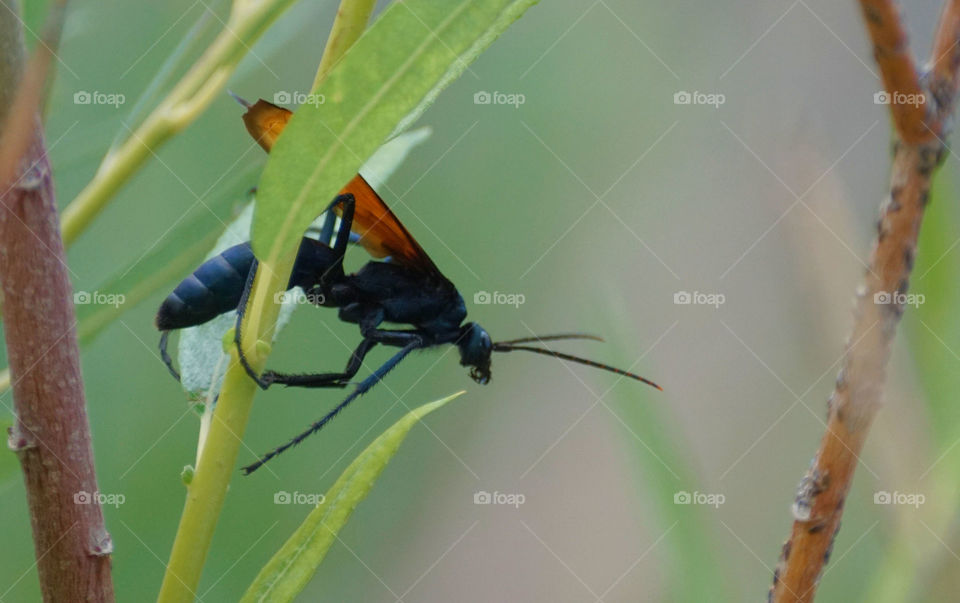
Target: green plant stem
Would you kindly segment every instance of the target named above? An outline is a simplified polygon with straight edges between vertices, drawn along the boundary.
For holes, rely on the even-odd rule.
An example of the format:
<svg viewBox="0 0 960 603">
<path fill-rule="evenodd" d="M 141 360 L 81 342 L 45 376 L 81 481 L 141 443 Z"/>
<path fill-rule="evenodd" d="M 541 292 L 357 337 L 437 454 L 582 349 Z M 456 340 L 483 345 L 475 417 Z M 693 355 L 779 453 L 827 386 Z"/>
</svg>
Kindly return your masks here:
<svg viewBox="0 0 960 603">
<path fill-rule="evenodd" d="M 192 481 L 189 485 L 187 498 L 177 535 L 157 601 L 192 601 L 197 598 L 196 590 L 237 457 L 240 443 L 247 423 L 256 385 L 241 368 L 237 371 L 238 361 L 235 349 L 231 354 L 231 369 L 225 377 L 220 400 L 231 400 L 230 404 L 218 404 L 214 412 L 211 428 Z"/>
<path fill-rule="evenodd" d="M 10 373 L 9 368 L 4 368 L 0 373 L 0 394 L 1 394 L 9 389 L 11 384 Z"/>
<path fill-rule="evenodd" d="M 234 467 L 257 387 L 236 359 L 233 348 L 231 361 L 196 471 L 188 488 L 188 495 L 158 600 L 162 603 L 193 600 Z M 241 346 L 252 367 L 259 372 L 263 369 L 270 348 L 262 342 L 269 341 L 279 310 L 279 304 L 273 303 L 276 294 L 283 291 L 295 258 L 295 253 L 280 258 L 274 265 L 260 263 L 246 312 Z M 331 29 L 330 37 L 345 40 L 332 46 L 328 44 L 329 51 L 344 53 L 365 28 L 369 11 L 343 9 L 352 4 L 366 4 L 370 0 L 343 0 Z M 326 59 L 333 65 L 341 56 Z"/>
<path fill-rule="evenodd" d="M 326 77 L 329 72 L 346 53 L 346 52 L 362 34 L 376 3 L 376 0 L 354 0 L 352 1 L 343 1 L 338 9 L 337 19 L 343 23 L 343 27 L 336 31 L 332 31 L 329 37 L 311 89 L 316 90 Z"/>
<path fill-rule="evenodd" d="M 249 47 L 294 0 L 266 0 L 259 2 L 236 0 L 227 23 L 222 31 L 199 59 L 139 127 L 129 135 L 125 141 L 107 154 L 93 178 L 62 213 L 61 227 L 64 244 L 68 246 L 84 231 L 126 181 L 134 174 L 158 146 L 193 122 L 220 91 Z"/>
</svg>

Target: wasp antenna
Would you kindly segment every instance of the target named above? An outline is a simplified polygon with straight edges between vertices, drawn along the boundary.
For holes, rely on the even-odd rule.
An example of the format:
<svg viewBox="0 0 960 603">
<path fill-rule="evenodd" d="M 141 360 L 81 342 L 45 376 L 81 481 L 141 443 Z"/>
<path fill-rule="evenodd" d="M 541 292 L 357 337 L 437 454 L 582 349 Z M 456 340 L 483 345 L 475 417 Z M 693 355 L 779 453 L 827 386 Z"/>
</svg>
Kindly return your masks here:
<svg viewBox="0 0 960 603">
<path fill-rule="evenodd" d="M 582 339 L 603 342 L 604 339 L 596 335 L 581 333 L 564 333 L 562 334 L 542 335 L 540 336 L 536 335 L 529 337 L 521 338 L 499 342 L 495 345 L 503 344 L 508 345 L 523 343 L 543 342 L 548 341 Z"/>
<path fill-rule="evenodd" d="M 560 359 L 578 363 L 604 370 L 624 377 L 628 377 L 651 386 L 663 392 L 663 388 L 651 381 L 634 373 L 587 359 L 547 349 L 518 345 L 504 345 L 504 343 L 499 343 L 493 345 L 493 351 L 506 352 L 517 350 L 528 351 Z"/>
<path fill-rule="evenodd" d="M 241 105 L 248 109 L 252 107 L 252 104 L 230 90 L 226 90 L 228 94 Z"/>
</svg>

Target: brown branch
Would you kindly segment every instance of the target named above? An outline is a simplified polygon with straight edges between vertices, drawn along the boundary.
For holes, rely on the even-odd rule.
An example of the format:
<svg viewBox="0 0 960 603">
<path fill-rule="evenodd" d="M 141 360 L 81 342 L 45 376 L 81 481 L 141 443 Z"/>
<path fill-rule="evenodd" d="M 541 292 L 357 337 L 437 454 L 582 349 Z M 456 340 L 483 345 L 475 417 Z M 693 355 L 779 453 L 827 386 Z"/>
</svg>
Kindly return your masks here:
<svg viewBox="0 0 960 603">
<path fill-rule="evenodd" d="M 113 590 L 110 575 L 110 553 L 113 548 L 95 495 L 97 491 L 89 426 L 86 413 L 75 329 L 76 321 L 55 202 L 51 172 L 44 147 L 37 106 L 46 77 L 23 76 L 22 34 L 18 16 L 6 7 L 0 10 L 0 118 L 2 126 L 0 178 L 0 285 L 5 303 L 4 330 L 10 366 L 16 421 L 9 433 L 8 446 L 17 453 L 23 470 L 41 589 L 45 601 L 113 601 Z M 39 44 L 40 53 L 52 52 L 49 44 Z M 39 58 L 30 65 L 41 65 L 50 59 Z"/>
<path fill-rule="evenodd" d="M 875 60 L 880 68 L 884 88 L 891 97 L 890 109 L 896 128 L 905 143 L 922 143 L 932 137 L 927 127 L 928 119 L 928 105 L 924 100 L 924 92 L 914 58 L 910 52 L 907 34 L 901 22 L 899 6 L 894 0 L 860 0 L 861 8 L 873 46 Z"/>
<path fill-rule="evenodd" d="M 843 366 L 830 399 L 827 428 L 810 469 L 800 484 L 794 507 L 794 521 L 790 538 L 784 546 L 769 598 L 776 602 L 811 602 L 839 527 L 844 504 L 870 426 L 878 410 L 891 346 L 903 309 L 923 214 L 928 199 L 932 174 L 946 152 L 943 134 L 954 104 L 960 56 L 956 43 L 960 34 L 960 0 L 949 0 L 943 12 L 933 51 L 930 95 L 934 100 L 925 104 L 933 118 L 918 121 L 918 114 L 891 102 L 891 110 L 898 137 L 891 174 L 890 194 L 883 206 L 868 271 L 857 295 L 854 329 L 848 343 Z M 905 91 L 921 78 L 906 49 L 906 38 L 894 3 L 861 1 L 862 6 L 887 91 Z"/>
</svg>

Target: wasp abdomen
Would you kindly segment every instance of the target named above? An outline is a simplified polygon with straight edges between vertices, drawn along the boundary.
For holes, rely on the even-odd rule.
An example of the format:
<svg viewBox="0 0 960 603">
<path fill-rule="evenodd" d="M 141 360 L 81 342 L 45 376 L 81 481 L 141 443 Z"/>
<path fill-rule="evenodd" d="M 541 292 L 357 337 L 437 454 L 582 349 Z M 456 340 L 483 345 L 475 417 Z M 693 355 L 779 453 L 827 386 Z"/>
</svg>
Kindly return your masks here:
<svg viewBox="0 0 960 603">
<path fill-rule="evenodd" d="M 165 299 L 158 312 L 156 319 L 157 328 L 164 331 L 198 325 L 208 321 L 220 314 L 236 309 L 239 302 L 254 259 L 253 253 L 249 242 L 231 247 L 205 262 L 192 274 L 179 284 L 171 294 Z"/>
</svg>

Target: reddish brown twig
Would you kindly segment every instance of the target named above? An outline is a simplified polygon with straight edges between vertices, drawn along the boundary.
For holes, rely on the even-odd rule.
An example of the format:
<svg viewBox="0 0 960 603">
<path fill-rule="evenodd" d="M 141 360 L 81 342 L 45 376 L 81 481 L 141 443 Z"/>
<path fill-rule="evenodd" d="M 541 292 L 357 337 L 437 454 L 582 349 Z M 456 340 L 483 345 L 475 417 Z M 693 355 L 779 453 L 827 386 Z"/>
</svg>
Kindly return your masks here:
<svg viewBox="0 0 960 603">
<path fill-rule="evenodd" d="M 813 463 L 801 483 L 794 506 L 795 519 L 790 538 L 784 546 L 769 598 L 777 602 L 811 602 L 839 526 L 844 504 L 867 433 L 878 408 L 893 337 L 903 311 L 903 296 L 908 288 L 918 235 L 930 188 L 931 175 L 945 153 L 943 134 L 954 104 L 960 53 L 956 46 L 960 30 L 960 1 L 950 0 L 944 9 L 934 47 L 929 91 L 919 87 L 921 79 L 907 49 L 906 38 L 896 6 L 891 1 L 861 1 L 886 89 L 892 95 L 922 93 L 925 102 L 913 106 L 890 103 L 898 141 L 892 168 L 890 194 L 883 207 L 868 272 L 857 296 L 854 327 L 830 403 L 827 428 Z"/>
<path fill-rule="evenodd" d="M 45 601 L 113 601 L 109 554 L 113 548 L 96 498 L 97 486 L 78 355 L 72 293 L 64 258 L 49 163 L 45 153 L 36 104 L 42 96 L 43 77 L 22 77 L 22 40 L 19 21 L 9 9 L 0 11 L 0 152 L 0 262 L 0 280 L 4 301 L 4 330 L 10 365 L 16 422 L 9 435 L 8 445 L 17 453 L 23 469 L 41 589 Z M 33 65 L 50 62 L 42 59 Z"/>
<path fill-rule="evenodd" d="M 906 31 L 901 24 L 899 6 L 894 0 L 861 0 L 860 4 L 873 46 L 875 60 L 880 68 L 884 89 L 893 97 L 916 99 L 923 99 L 923 90 L 914 59 L 910 51 Z M 927 105 L 923 102 L 890 102 L 891 112 L 896 128 L 904 142 L 913 143 L 924 141 L 931 136 L 927 127 Z"/>
</svg>

